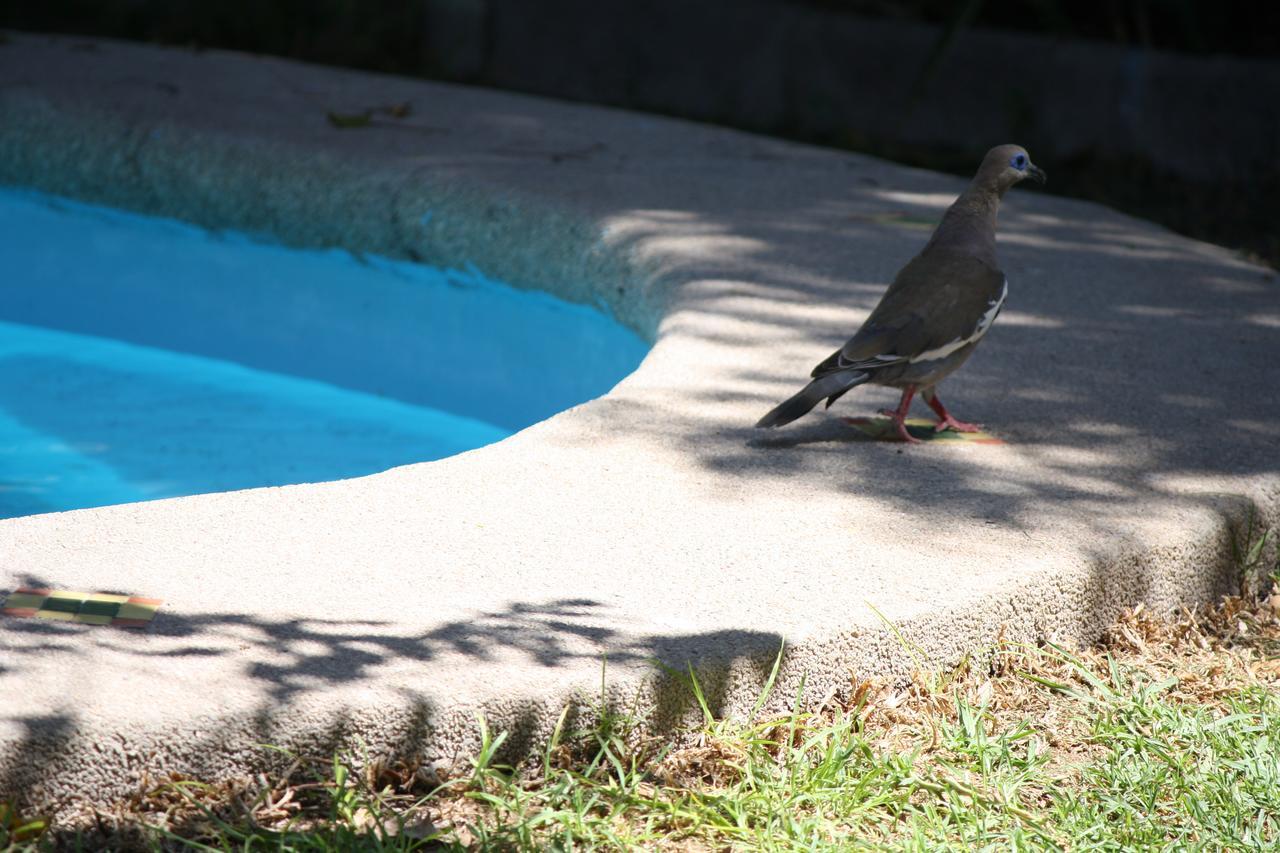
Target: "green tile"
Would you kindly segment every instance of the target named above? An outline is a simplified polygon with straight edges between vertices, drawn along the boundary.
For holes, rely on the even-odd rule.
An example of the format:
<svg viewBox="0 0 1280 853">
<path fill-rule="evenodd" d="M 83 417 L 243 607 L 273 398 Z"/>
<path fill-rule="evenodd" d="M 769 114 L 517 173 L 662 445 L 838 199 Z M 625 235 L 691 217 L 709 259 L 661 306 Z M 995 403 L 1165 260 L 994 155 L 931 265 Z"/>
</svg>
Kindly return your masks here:
<svg viewBox="0 0 1280 853">
<path fill-rule="evenodd" d="M 40 608 L 47 598 L 45 595 L 38 595 L 27 593 L 13 593 L 4 600 L 3 605 L 6 608 Z"/>
<path fill-rule="evenodd" d="M 108 621 L 117 614 L 121 606 L 122 602 L 118 601 L 108 601 L 86 600 L 80 605 L 79 612 L 82 616 L 87 615 L 106 617 Z"/>
<path fill-rule="evenodd" d="M 74 598 L 66 597 L 62 597 L 55 594 L 50 596 L 43 604 L 41 608 L 44 611 L 49 611 L 65 613 L 76 613 L 80 608 L 83 602 L 83 598 L 79 597 Z"/>
</svg>

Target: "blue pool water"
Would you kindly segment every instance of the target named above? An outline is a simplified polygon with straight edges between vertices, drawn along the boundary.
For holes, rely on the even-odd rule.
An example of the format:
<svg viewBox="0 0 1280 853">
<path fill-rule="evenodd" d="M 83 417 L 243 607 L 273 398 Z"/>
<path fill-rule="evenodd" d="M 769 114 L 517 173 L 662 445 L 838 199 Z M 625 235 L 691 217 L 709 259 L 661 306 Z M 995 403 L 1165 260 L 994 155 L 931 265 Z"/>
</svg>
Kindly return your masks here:
<svg viewBox="0 0 1280 853">
<path fill-rule="evenodd" d="M 648 347 L 638 336 L 597 310 L 489 281 L 475 272 L 447 271 L 337 251 L 306 251 L 32 193 L 0 190 L 0 517 L 251 487 L 331 480 L 444 457 L 493 442 L 552 414 L 604 393 L 639 364 Z"/>
</svg>

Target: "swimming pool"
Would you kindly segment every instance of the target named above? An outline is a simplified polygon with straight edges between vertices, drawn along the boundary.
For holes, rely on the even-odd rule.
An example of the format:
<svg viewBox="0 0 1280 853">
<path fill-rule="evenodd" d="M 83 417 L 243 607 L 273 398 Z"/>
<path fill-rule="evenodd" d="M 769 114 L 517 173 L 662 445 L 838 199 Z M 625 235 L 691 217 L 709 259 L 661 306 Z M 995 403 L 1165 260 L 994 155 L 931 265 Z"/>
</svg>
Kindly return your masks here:
<svg viewBox="0 0 1280 853">
<path fill-rule="evenodd" d="M 638 365 L 649 345 L 600 310 L 491 281 L 475 270 L 444 270 L 337 250 L 296 250 L 235 233 L 224 233 L 23 191 L 0 190 L 0 484 L 0 518 L 206 492 L 346 478 L 444 457 L 488 444 L 566 408 L 603 394 Z"/>
</svg>

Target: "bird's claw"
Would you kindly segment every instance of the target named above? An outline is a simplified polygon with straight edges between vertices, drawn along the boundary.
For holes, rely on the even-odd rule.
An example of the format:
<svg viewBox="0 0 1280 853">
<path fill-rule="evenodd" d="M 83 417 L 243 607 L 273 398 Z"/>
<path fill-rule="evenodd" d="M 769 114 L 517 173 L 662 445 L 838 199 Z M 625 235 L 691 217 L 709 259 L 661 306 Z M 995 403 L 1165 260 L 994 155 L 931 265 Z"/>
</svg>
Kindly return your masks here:
<svg viewBox="0 0 1280 853">
<path fill-rule="evenodd" d="M 888 418 L 893 424 L 899 438 L 903 443 L 914 444 L 922 443 L 921 440 L 916 438 L 910 434 L 905 424 L 905 415 L 898 410 L 885 408 L 878 410 L 878 413 Z"/>
<path fill-rule="evenodd" d="M 982 425 L 960 421 L 948 415 L 939 420 L 934 427 L 934 432 L 942 432 L 948 429 L 963 433 L 974 433 L 982 431 Z"/>
</svg>

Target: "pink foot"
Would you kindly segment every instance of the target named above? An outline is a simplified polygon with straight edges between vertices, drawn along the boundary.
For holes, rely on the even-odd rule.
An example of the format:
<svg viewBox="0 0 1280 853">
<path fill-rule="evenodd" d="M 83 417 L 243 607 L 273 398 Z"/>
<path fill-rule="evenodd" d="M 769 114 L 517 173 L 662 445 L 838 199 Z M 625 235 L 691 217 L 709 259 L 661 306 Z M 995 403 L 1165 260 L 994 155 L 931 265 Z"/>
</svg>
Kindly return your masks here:
<svg viewBox="0 0 1280 853">
<path fill-rule="evenodd" d="M 963 433 L 974 433 L 982 431 L 982 425 L 960 421 L 948 414 L 938 421 L 934 428 L 935 432 L 940 432 L 950 429 Z"/>
<path fill-rule="evenodd" d="M 888 409 L 880 409 L 879 413 L 889 418 L 893 423 L 900 440 L 905 443 L 921 443 L 921 440 L 916 438 L 910 434 L 905 425 L 905 416 L 901 411 Z"/>
<path fill-rule="evenodd" d="M 973 433 L 981 431 L 981 425 L 960 421 L 952 416 L 934 391 L 930 391 L 924 395 L 927 403 L 937 415 L 939 419 L 934 428 L 936 433 L 951 429 L 963 433 Z"/>
</svg>

